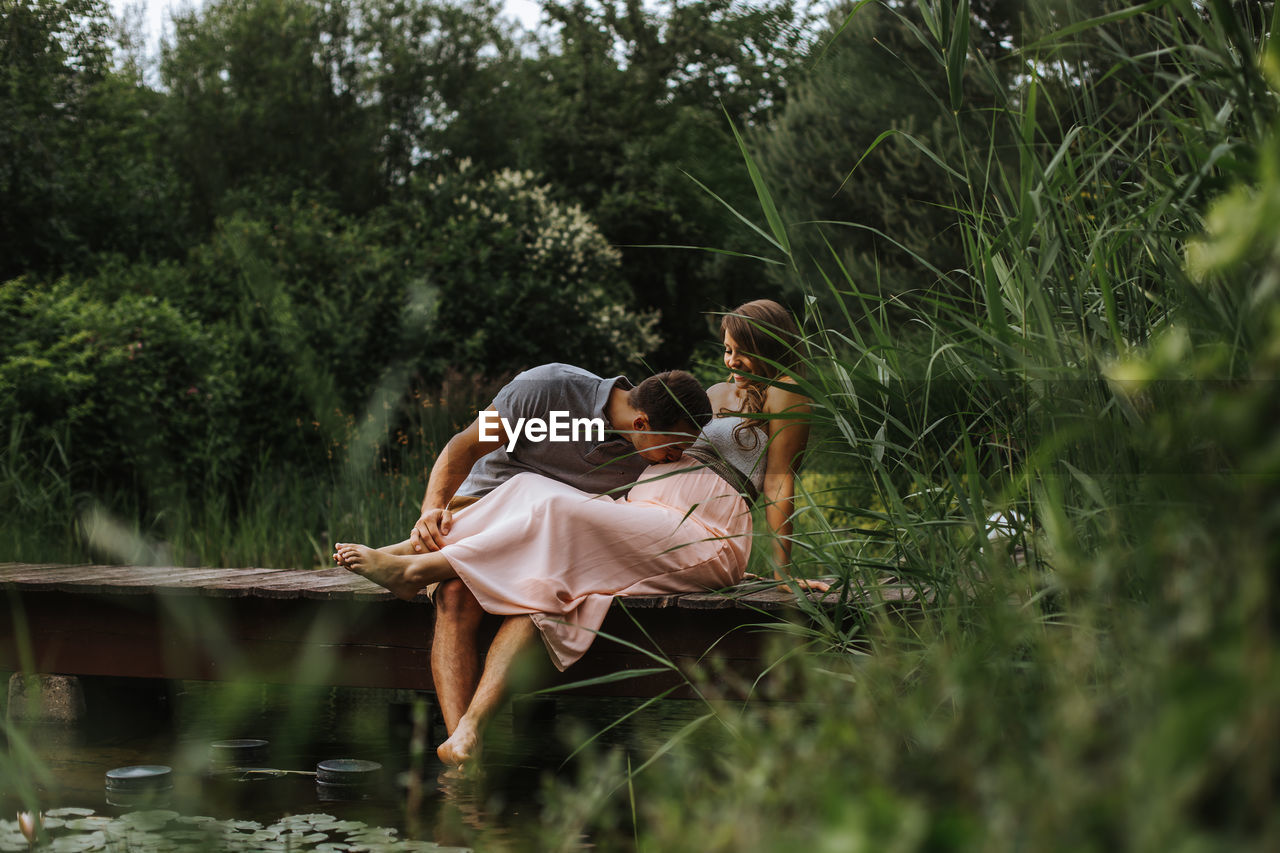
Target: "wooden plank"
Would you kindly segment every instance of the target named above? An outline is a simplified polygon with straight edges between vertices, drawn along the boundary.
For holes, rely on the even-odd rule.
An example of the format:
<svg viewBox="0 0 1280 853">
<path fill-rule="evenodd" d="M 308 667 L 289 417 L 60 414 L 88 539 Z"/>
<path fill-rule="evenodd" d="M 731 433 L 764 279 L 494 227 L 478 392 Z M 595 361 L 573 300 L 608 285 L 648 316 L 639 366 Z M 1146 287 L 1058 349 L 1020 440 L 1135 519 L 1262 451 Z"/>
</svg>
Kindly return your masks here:
<svg viewBox="0 0 1280 853">
<path fill-rule="evenodd" d="M 51 588 L 66 592 L 141 594 L 152 589 L 171 594 L 197 593 L 212 597 L 261 597 L 278 598 L 305 597 L 326 600 L 357 599 L 391 599 L 390 594 L 363 578 L 340 568 L 316 570 L 287 570 L 263 568 L 234 569 L 89 565 L 71 566 L 52 564 L 11 564 L 0 571 L 0 583 L 13 583 L 25 588 Z M 776 590 L 770 585 L 755 593 L 746 585 L 719 592 L 628 596 L 628 605 L 632 610 L 669 608 L 700 609 L 722 609 L 740 606 L 770 610 L 788 608 L 795 605 L 790 593 Z M 429 603 L 429 597 L 420 594 L 415 603 Z"/>
<path fill-rule="evenodd" d="M 302 590 L 316 581 L 311 576 L 315 572 L 300 570 L 287 570 L 256 577 L 251 587 L 251 595 L 262 598 L 275 598 L 284 599 L 301 597 Z"/>
<path fill-rule="evenodd" d="M 646 594 L 648 595 L 620 596 L 618 598 L 626 601 L 628 606 L 635 609 L 659 609 L 676 606 L 683 594 Z"/>
<path fill-rule="evenodd" d="M 229 574 L 215 584 L 206 584 L 207 594 L 217 597 L 294 598 L 303 597 L 330 600 L 359 598 L 392 599 L 392 594 L 371 581 L 344 569 L 288 569 L 260 570 L 265 574 L 250 576 L 246 570 L 235 570 L 244 575 Z M 424 596 L 421 601 L 431 601 Z"/>
<path fill-rule="evenodd" d="M 227 577 L 229 570 L 204 568 L 179 570 L 153 579 L 149 585 L 151 590 L 158 594 L 167 595 L 200 595 L 209 585 L 218 583 Z M 275 570 L 259 569 L 257 570 L 235 570 L 239 572 L 250 572 L 258 576 L 270 573 Z M 136 579 L 140 583 L 144 580 L 145 576 L 141 575 Z"/>
<path fill-rule="evenodd" d="M 71 574 L 64 577 L 51 577 L 52 584 L 39 584 L 43 588 L 50 588 L 54 591 L 79 592 L 89 591 L 94 592 L 98 591 L 107 592 L 121 587 L 124 593 L 138 594 L 147 592 L 149 584 L 137 584 L 138 572 L 137 567 L 127 566 L 94 566 L 78 574 Z M 148 580 L 163 576 L 158 572 L 148 572 L 147 576 Z"/>
<path fill-rule="evenodd" d="M 735 607 L 735 600 L 732 595 L 721 592 L 708 592 L 706 593 L 689 593 L 679 596 L 675 603 L 678 608 L 693 610 L 717 610 Z"/>
<path fill-rule="evenodd" d="M 377 585 L 345 569 L 320 569 L 307 573 L 313 576 L 307 579 L 306 585 L 301 588 L 302 597 L 320 600 L 331 600 L 354 597 L 351 593 Z"/>
<path fill-rule="evenodd" d="M 113 594 L 149 594 L 159 591 L 170 593 L 187 590 L 192 594 L 198 594 L 200 585 L 215 580 L 227 571 L 219 569 L 189 569 L 170 567 L 121 567 L 114 571 L 103 573 L 77 581 L 65 579 L 56 586 L 57 591 L 70 592 Z"/>
<path fill-rule="evenodd" d="M 47 587 L 64 581 L 84 578 L 93 579 L 126 567 L 118 566 L 86 565 L 76 566 L 54 565 L 43 565 L 27 567 L 25 571 L 20 567 L 13 567 L 0 574 L 0 583 L 12 584 L 23 587 Z"/>
<path fill-rule="evenodd" d="M 92 567 L 87 564 L 72 565 L 62 564 L 30 564 L 8 563 L 0 568 L 0 581 L 8 581 L 15 582 L 32 578 L 38 578 L 48 576 L 73 575 L 77 572 L 82 572 L 86 569 Z"/>
<path fill-rule="evenodd" d="M 0 564 L 0 584 L 7 582 L 11 578 L 16 579 L 32 571 L 71 569 L 87 567 L 92 564 L 24 563 L 5 562 Z"/>
<path fill-rule="evenodd" d="M 308 573 L 302 571 L 261 568 L 225 570 L 224 574 L 201 585 L 200 595 L 215 598 L 233 598 L 254 597 L 258 588 L 271 588 L 276 582 L 283 582 L 286 589 L 291 584 L 297 587 L 302 582 L 296 577 Z"/>
</svg>

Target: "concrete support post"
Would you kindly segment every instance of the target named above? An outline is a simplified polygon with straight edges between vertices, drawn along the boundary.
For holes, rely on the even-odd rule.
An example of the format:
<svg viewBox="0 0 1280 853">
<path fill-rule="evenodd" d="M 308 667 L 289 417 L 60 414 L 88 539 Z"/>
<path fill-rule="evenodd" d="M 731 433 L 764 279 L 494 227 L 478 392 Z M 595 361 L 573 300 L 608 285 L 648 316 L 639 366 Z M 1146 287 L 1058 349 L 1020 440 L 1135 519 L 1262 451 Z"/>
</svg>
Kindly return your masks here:
<svg viewBox="0 0 1280 853">
<path fill-rule="evenodd" d="M 51 723 L 78 723 L 86 717 L 86 706 L 82 686 L 79 679 L 74 676 L 13 673 L 9 681 L 7 715 L 10 720 Z"/>
</svg>

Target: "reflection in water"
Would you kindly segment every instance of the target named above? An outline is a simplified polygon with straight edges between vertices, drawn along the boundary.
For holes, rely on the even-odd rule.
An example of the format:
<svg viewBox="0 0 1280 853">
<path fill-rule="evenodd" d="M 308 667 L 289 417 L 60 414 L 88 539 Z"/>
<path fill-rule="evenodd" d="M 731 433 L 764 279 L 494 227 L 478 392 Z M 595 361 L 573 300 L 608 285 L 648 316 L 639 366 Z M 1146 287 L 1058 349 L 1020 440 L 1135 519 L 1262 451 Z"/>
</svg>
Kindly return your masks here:
<svg viewBox="0 0 1280 853">
<path fill-rule="evenodd" d="M 627 748 L 647 752 L 706 709 L 697 703 L 661 702 L 609 729 L 637 705 L 624 700 L 558 698 L 519 703 L 496 717 L 487 736 L 483 772 L 462 774 L 442 766 L 433 749 L 444 737 L 431 697 L 404 691 L 305 688 L 187 682 L 169 685 L 112 679 L 85 679 L 90 718 L 78 727 L 27 724 L 18 734 L 51 773 L 51 781 L 31 780 L 50 832 L 84 839 L 60 843 L 65 849 L 101 849 L 119 833 L 134 833 L 124 849 L 187 849 L 199 831 L 206 843 L 216 835 L 216 849 L 299 850 L 340 843 L 395 849 L 419 849 L 419 842 L 457 848 L 490 849 L 537 837 L 545 777 L 561 775 L 567 758 L 582 741 L 597 735 L 594 749 Z M 144 803 L 111 805 L 104 787 L 106 771 L 133 765 L 165 765 L 173 768 L 173 790 Z M 327 801 L 318 789 L 315 768 L 325 759 L 360 759 L 384 766 L 376 782 L 350 801 Z M 250 738 L 268 741 L 260 766 L 233 768 L 211 762 L 211 743 Z M 0 851 L 17 848 L 18 823 L 0 823 Z M 14 817 L 22 808 L 17 796 L 0 794 L 0 817 Z M 143 843 L 143 832 L 156 836 Z"/>
</svg>

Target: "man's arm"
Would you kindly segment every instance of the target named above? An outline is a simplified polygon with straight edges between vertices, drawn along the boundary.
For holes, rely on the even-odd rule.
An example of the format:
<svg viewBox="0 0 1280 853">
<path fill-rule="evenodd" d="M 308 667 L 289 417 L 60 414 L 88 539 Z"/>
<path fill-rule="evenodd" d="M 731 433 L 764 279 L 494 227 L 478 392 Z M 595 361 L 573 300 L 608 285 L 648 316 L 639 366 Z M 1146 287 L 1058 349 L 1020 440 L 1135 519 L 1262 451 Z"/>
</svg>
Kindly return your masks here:
<svg viewBox="0 0 1280 853">
<path fill-rule="evenodd" d="M 422 506 L 421 515 L 410 535 L 410 544 L 416 552 L 435 551 L 444 545 L 443 536 L 448 533 L 451 522 L 451 513 L 446 507 L 477 461 L 508 441 L 508 434 L 497 414 L 497 410 L 492 406 L 484 411 L 494 413 L 488 420 L 488 428 L 482 434 L 480 417 L 449 440 L 432 466 Z"/>
</svg>

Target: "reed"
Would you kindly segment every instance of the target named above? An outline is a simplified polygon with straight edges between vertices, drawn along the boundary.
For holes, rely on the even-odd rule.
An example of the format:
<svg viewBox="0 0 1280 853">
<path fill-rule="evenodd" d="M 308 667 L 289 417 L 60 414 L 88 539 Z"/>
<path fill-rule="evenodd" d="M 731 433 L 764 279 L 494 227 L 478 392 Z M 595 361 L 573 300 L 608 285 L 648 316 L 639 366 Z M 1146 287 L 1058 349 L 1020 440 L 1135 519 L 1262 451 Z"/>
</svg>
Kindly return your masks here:
<svg viewBox="0 0 1280 853">
<path fill-rule="evenodd" d="M 924 2 L 894 6 L 936 58 L 938 69 L 915 69 L 963 144 L 952 156 L 913 140 L 950 175 L 967 262 L 961 270 L 938 270 L 919 257 L 922 298 L 890 301 L 840 267 L 839 230 L 859 223 L 787 223 L 743 139 L 741 148 L 761 202 L 762 255 L 811 271 L 801 383 L 813 404 L 819 471 L 804 476 L 794 552 L 800 573 L 838 576 L 846 613 L 780 631 L 774 669 L 756 693 L 780 703 L 718 701 L 723 724 L 703 727 L 699 749 L 668 749 L 661 772 L 617 772 L 635 794 L 641 849 L 1098 849 L 1194 846 L 1267 849 L 1280 834 L 1270 803 L 1277 769 L 1275 644 L 1272 634 L 1278 463 L 1273 434 L 1278 262 L 1280 164 L 1274 6 L 1225 3 L 1106 4 L 1096 18 L 1055 19 L 1002 69 L 968 48 L 968 3 Z M 906 581 L 928 601 L 905 618 L 886 601 L 854 594 L 888 575 Z M 813 268 L 791 255 L 789 234 L 820 227 L 832 256 Z M 630 817 L 602 810 L 600 833 L 627 835 Z M 966 99 L 976 84 L 992 101 L 978 123 Z"/>
</svg>

